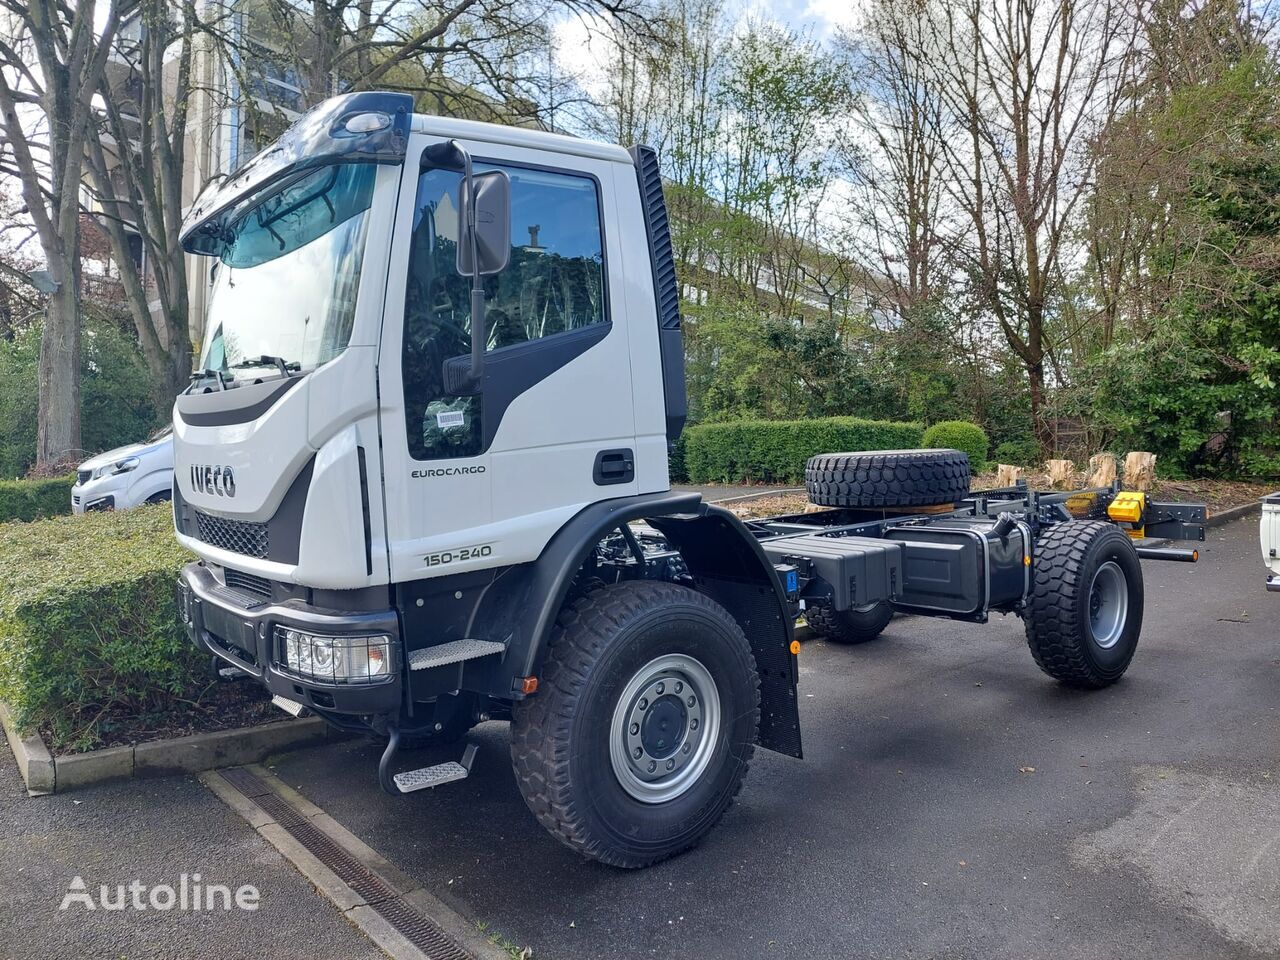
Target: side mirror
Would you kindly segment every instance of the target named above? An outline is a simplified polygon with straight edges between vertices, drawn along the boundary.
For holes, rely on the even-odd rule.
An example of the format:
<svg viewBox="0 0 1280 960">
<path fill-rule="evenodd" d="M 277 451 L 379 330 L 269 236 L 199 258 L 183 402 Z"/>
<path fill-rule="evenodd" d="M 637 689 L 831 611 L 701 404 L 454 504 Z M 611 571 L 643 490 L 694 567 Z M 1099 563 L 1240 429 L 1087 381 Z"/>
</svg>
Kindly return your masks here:
<svg viewBox="0 0 1280 960">
<path fill-rule="evenodd" d="M 456 269 L 460 275 L 467 276 L 496 274 L 507 266 L 511 254 L 510 231 L 511 216 L 510 203 L 510 179 L 503 171 L 489 171 L 463 180 L 460 189 L 459 219 L 462 226 L 457 246 Z M 478 271 L 472 264 L 471 210 L 474 206 L 474 246 L 478 263 Z"/>
</svg>

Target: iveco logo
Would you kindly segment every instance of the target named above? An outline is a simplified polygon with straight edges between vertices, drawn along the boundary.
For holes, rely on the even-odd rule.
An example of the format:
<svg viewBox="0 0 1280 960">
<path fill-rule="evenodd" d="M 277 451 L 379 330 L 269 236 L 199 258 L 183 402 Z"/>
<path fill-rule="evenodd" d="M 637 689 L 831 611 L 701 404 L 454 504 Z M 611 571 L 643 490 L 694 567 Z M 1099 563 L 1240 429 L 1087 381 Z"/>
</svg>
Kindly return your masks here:
<svg viewBox="0 0 1280 960">
<path fill-rule="evenodd" d="M 234 497 L 236 489 L 233 472 L 230 466 L 199 464 L 192 464 L 191 469 L 191 479 L 193 488 L 199 493 L 227 497 Z"/>
</svg>

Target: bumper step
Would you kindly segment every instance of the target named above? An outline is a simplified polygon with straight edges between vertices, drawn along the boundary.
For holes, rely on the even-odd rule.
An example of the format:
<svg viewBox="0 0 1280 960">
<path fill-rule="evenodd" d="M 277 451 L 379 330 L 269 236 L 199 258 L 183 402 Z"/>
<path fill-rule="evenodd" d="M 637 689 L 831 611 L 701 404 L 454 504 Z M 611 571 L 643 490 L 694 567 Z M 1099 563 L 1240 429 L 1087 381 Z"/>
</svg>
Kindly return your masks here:
<svg viewBox="0 0 1280 960">
<path fill-rule="evenodd" d="M 276 706 L 295 717 L 300 718 L 310 716 L 311 712 L 305 705 L 284 697 L 277 694 L 272 696 L 272 703 Z"/>
<path fill-rule="evenodd" d="M 408 793 L 466 779 L 469 775 L 477 749 L 476 743 L 468 743 L 460 761 L 450 761 L 426 767 L 395 774 L 392 778 L 400 793 Z"/>
<path fill-rule="evenodd" d="M 474 639 L 461 639 L 413 651 L 409 657 L 409 669 L 415 671 L 438 667 L 505 652 L 505 643 Z"/>
</svg>

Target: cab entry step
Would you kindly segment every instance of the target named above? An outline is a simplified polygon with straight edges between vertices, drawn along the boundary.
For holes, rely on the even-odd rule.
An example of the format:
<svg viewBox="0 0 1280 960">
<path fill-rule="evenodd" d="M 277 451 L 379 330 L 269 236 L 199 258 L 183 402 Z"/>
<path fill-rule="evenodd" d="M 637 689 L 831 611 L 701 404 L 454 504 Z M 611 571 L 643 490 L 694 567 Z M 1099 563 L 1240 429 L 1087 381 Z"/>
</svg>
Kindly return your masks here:
<svg viewBox="0 0 1280 960">
<path fill-rule="evenodd" d="M 832 608 L 840 611 L 898 598 L 903 590 L 903 544 L 875 538 L 808 535 L 781 538 L 762 542 L 761 547 L 773 561 L 794 565 L 801 574 L 800 595 L 823 593 L 822 584 L 829 587 Z"/>
<path fill-rule="evenodd" d="M 413 651 L 409 656 L 409 668 L 414 671 L 443 666 L 503 652 L 506 646 L 501 642 L 472 639 L 461 639 Z"/>
<path fill-rule="evenodd" d="M 426 767 L 395 774 L 392 779 L 401 793 L 407 793 L 438 786 L 468 778 L 477 750 L 477 744 L 468 742 L 460 761 L 449 761 Z"/>
</svg>

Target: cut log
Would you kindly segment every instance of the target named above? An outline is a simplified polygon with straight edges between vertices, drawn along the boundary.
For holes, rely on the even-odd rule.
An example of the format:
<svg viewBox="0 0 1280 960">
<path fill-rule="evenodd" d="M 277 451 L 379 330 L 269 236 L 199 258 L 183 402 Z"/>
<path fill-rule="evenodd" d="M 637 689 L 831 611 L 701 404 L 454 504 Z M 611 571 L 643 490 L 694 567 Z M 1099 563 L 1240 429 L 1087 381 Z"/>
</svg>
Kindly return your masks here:
<svg viewBox="0 0 1280 960">
<path fill-rule="evenodd" d="M 1139 491 L 1150 491 L 1155 481 L 1155 472 L 1157 456 L 1151 452 L 1134 451 L 1127 454 L 1124 467 L 1124 484 L 1126 488 Z"/>
<path fill-rule="evenodd" d="M 1086 486 L 1093 487 L 1109 487 L 1114 483 L 1117 473 L 1117 462 L 1114 455 L 1104 452 L 1093 455 L 1089 461 L 1089 476 Z"/>
<path fill-rule="evenodd" d="M 1069 460 L 1054 459 L 1046 462 L 1046 471 L 1048 475 L 1050 486 L 1055 489 L 1067 489 L 1071 486 L 1074 469 L 1074 464 Z"/>
<path fill-rule="evenodd" d="M 1017 466 L 1005 464 L 998 464 L 995 483 L 997 488 L 1014 487 L 1022 475 L 1022 468 Z"/>
</svg>

